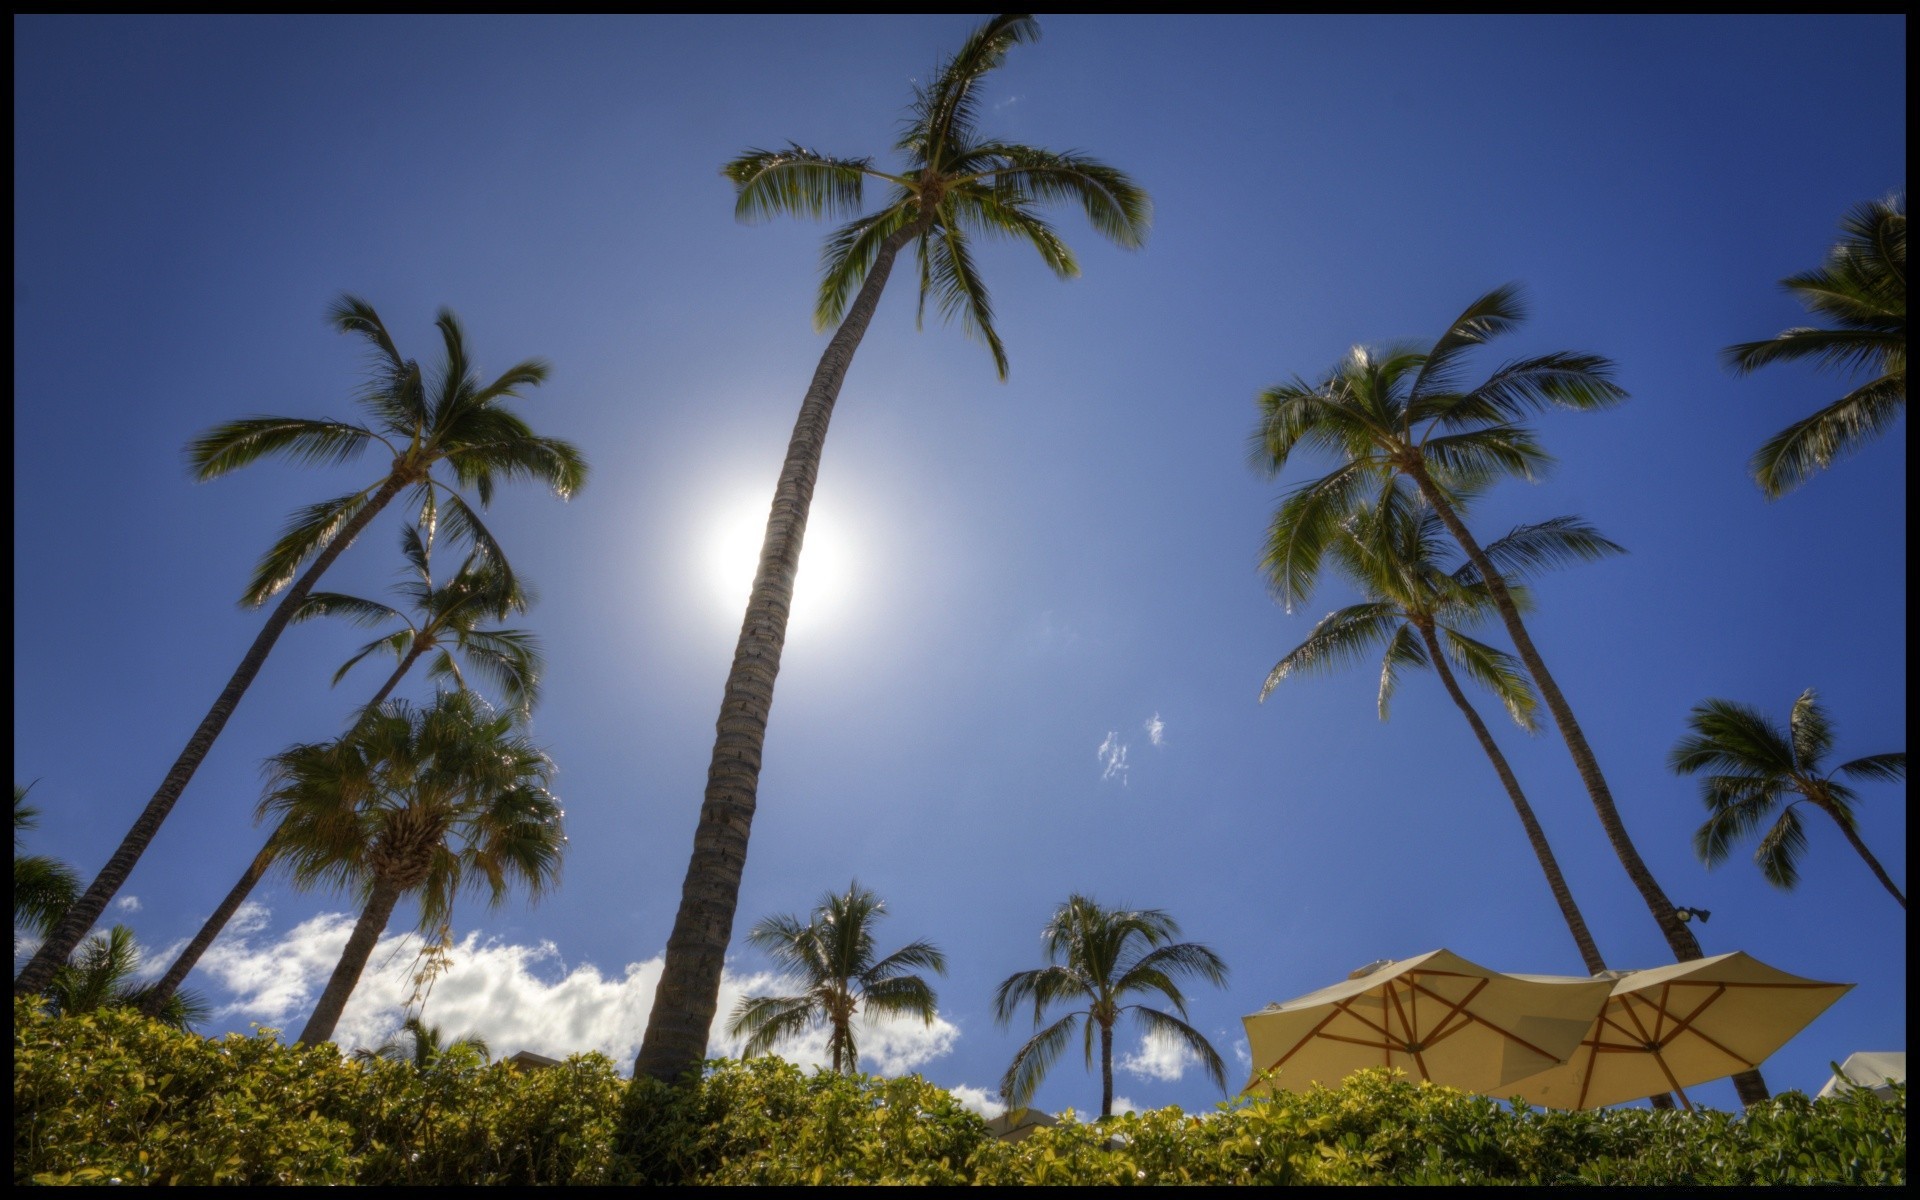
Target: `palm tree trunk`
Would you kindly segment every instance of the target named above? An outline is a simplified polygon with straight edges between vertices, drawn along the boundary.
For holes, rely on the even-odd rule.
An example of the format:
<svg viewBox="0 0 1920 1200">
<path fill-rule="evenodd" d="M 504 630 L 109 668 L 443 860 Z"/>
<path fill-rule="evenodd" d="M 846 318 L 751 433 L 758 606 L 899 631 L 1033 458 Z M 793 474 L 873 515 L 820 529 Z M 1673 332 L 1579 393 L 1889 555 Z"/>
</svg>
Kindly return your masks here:
<svg viewBox="0 0 1920 1200">
<path fill-rule="evenodd" d="M 883 242 L 854 302 L 821 357 L 797 419 L 774 498 L 755 580 L 726 685 L 690 863 L 635 1072 L 662 1081 L 675 1081 L 702 1061 L 716 1010 L 724 955 L 730 940 L 753 815 L 766 726 L 785 633 L 802 542 L 828 422 L 855 351 L 870 322 L 899 249 L 920 232 L 911 226 Z"/>
<path fill-rule="evenodd" d="M 1104 1119 L 1111 1116 L 1114 1092 L 1113 1082 L 1112 1053 L 1113 1032 L 1110 1024 L 1100 1023 L 1102 1078 L 1102 1100 L 1100 1117 Z"/>
<path fill-rule="evenodd" d="M 1645 902 L 1678 961 L 1690 961 L 1704 956 L 1700 945 L 1681 920 L 1629 837 L 1596 759 L 1574 715 L 1525 628 L 1507 585 L 1421 463 L 1415 462 L 1407 472 L 1485 581 L 1518 653 L 1534 679 L 1562 735 L 1614 851 Z M 1767 1089 L 1757 1069 L 1733 1077 L 1743 1104 L 1750 1105 L 1768 1098 Z"/>
<path fill-rule="evenodd" d="M 1461 688 L 1447 663 L 1434 631 L 1427 626 L 1417 626 L 1436 670 L 1449 695 L 1465 717 L 1495 769 L 1512 802 L 1562 915 L 1590 974 L 1602 973 L 1607 967 L 1573 898 L 1548 841 L 1508 762 Z"/>
<path fill-rule="evenodd" d="M 166 1004 L 270 868 L 275 858 L 277 829 L 256 855 L 243 875 L 162 977 L 147 994 L 141 1008 L 149 1016 L 157 1018 Z M 363 707 L 362 712 L 375 710 L 391 693 L 423 650 L 416 649 L 409 652 L 372 700 Z"/>
<path fill-rule="evenodd" d="M 1904 911 L 1907 907 L 1904 895 L 1890 878 L 1877 859 L 1869 850 L 1850 823 L 1834 816 L 1844 835 L 1856 851 L 1865 861 L 1882 884 L 1894 897 Z"/>
<path fill-rule="evenodd" d="M 13 982 L 16 996 L 43 991 L 54 970 L 67 959 L 126 880 L 256 676 L 282 631 L 323 573 L 409 481 L 398 473 L 391 476 L 325 547 L 279 602 L 159 787 L 102 870 Z"/>
<path fill-rule="evenodd" d="M 309 1045 L 330 1040 L 341 1015 L 401 894 L 399 886 L 388 877 L 383 876 L 376 879 L 367 905 L 357 922 L 340 959 L 310 1018 L 298 1039 L 298 1044 Z"/>
</svg>

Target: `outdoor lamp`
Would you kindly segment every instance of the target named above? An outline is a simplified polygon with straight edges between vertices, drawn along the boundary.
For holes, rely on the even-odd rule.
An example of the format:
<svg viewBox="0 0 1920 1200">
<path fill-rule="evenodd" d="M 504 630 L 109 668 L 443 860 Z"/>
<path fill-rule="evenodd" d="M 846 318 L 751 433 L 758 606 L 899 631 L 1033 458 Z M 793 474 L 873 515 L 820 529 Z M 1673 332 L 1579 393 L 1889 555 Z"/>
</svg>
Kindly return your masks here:
<svg viewBox="0 0 1920 1200">
<path fill-rule="evenodd" d="M 1708 910 L 1686 907 L 1678 907 L 1674 911 L 1679 920 L 1684 923 L 1696 919 L 1705 924 L 1709 919 L 1711 914 Z"/>
</svg>

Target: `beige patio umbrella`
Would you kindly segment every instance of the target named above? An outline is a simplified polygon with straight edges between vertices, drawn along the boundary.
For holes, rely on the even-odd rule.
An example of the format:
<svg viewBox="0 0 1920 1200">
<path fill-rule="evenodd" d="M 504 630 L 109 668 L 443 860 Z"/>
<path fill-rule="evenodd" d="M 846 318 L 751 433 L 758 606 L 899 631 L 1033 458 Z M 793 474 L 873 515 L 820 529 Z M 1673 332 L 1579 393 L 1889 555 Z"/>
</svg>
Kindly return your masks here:
<svg viewBox="0 0 1920 1200">
<path fill-rule="evenodd" d="M 1568 1109 L 1598 1108 L 1672 1091 L 1689 1108 L 1693 1107 L 1682 1089 L 1754 1068 L 1854 986 L 1811 980 L 1778 970 L 1740 951 L 1657 968 L 1616 973 L 1608 1003 L 1568 1062 L 1499 1088 L 1501 1098 L 1516 1097 L 1539 1106 Z"/>
<path fill-rule="evenodd" d="M 1382 1066 L 1402 1068 L 1414 1078 L 1477 1092 L 1499 1092 L 1506 1084 L 1566 1061 L 1590 1029 L 1611 987 L 1609 980 L 1525 979 L 1489 970 L 1443 949 L 1359 970 L 1346 981 L 1243 1017 L 1254 1071 L 1244 1091 L 1267 1087 L 1303 1092 L 1316 1083 L 1334 1086 L 1359 1069 Z"/>
</svg>

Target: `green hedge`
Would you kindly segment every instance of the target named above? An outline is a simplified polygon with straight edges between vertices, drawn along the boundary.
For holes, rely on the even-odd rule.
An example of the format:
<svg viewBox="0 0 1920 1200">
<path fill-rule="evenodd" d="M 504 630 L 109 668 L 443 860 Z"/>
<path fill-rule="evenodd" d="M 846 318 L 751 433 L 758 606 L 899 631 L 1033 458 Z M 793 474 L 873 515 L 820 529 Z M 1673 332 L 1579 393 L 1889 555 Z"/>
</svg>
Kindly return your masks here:
<svg viewBox="0 0 1920 1200">
<path fill-rule="evenodd" d="M 1616 1110 L 1575 1114 L 1506 1108 L 1487 1099 L 1368 1072 L 1339 1089 L 1247 1101 L 1200 1117 L 1169 1109 L 1041 1129 L 1019 1144 L 1000 1143 L 948 1093 L 919 1079 L 840 1078 L 771 1059 L 712 1063 L 696 1088 L 623 1082 L 604 1056 L 578 1056 L 557 1069 L 525 1073 L 451 1056 L 432 1068 L 344 1059 L 332 1047 L 288 1048 L 263 1035 L 210 1041 L 162 1027 L 123 1009 L 63 1019 L 15 1002 L 15 1182 L 847 1184 L 1488 1183 L 1683 1185 L 1795 1183 L 1905 1184 L 1905 1090 L 1886 1102 L 1863 1092 L 1815 1102 L 1793 1093 L 1743 1114 Z"/>
</svg>

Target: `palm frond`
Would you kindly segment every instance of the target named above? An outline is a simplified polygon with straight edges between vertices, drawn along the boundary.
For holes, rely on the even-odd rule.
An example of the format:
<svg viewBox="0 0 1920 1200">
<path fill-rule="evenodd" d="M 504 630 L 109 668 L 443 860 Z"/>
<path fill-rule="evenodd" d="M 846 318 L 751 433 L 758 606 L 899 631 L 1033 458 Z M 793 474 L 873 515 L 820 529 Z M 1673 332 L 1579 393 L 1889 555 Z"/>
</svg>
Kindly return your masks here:
<svg viewBox="0 0 1920 1200">
<path fill-rule="evenodd" d="M 1694 706 L 1687 721 L 1692 734 L 1680 740 L 1669 754 L 1669 767 L 1678 774 L 1691 774 L 1710 767 L 1752 774 L 1788 773 L 1796 766 L 1792 747 L 1786 735 L 1754 707 L 1714 697 Z"/>
<path fill-rule="evenodd" d="M 874 963 L 860 974 L 862 986 L 868 988 L 894 977 L 907 970 L 925 970 L 944 975 L 948 964 L 943 953 L 932 943 L 922 940 L 909 944 Z"/>
<path fill-rule="evenodd" d="M 876 213 L 858 218 L 842 226 L 829 236 L 822 250 L 822 277 L 816 300 L 814 323 L 816 330 L 823 330 L 840 322 L 878 257 L 883 244 L 906 228 L 914 218 L 903 193 L 895 196 L 887 207 Z"/>
<path fill-rule="evenodd" d="M 1526 317 L 1520 285 L 1507 283 L 1478 298 L 1459 315 L 1425 356 L 1408 394 L 1411 402 L 1420 403 L 1437 394 L 1458 392 L 1459 359 L 1464 352 L 1514 328 Z"/>
<path fill-rule="evenodd" d="M 339 617 L 359 626 L 373 626 L 393 619 L 412 626 L 403 613 L 389 606 L 370 600 L 333 592 L 315 592 L 310 594 L 292 614 L 291 621 L 296 623 L 323 617 Z"/>
<path fill-rule="evenodd" d="M 1754 858 L 1768 882 L 1783 890 L 1792 890 L 1799 882 L 1798 861 L 1805 851 L 1807 843 L 1804 830 L 1794 805 L 1790 804 L 1783 809 L 1774 825 L 1760 841 L 1756 849 Z"/>
<path fill-rule="evenodd" d="M 261 416 L 221 423 L 190 442 L 184 451 L 196 481 L 206 482 L 270 456 L 281 456 L 301 465 L 334 465 L 354 461 L 371 442 L 379 440 L 371 429 L 342 421 L 288 417 Z"/>
<path fill-rule="evenodd" d="M 1806 482 L 1816 471 L 1828 468 L 1837 458 L 1856 451 L 1891 427 L 1904 410 L 1906 395 L 1904 370 L 1899 375 L 1883 375 L 1864 384 L 1829 405 L 1774 435 L 1754 454 L 1749 464 L 1750 471 L 1768 498 L 1777 498 Z"/>
<path fill-rule="evenodd" d="M 1226 1088 L 1224 1061 L 1204 1035 L 1184 1021 L 1172 1015 L 1144 1006 L 1135 1006 L 1133 1010 L 1151 1034 L 1156 1034 L 1182 1045 L 1201 1065 L 1212 1082 L 1224 1092 Z"/>
<path fill-rule="evenodd" d="M 383 651 L 392 655 L 397 659 L 404 659 L 414 641 L 414 631 L 409 627 L 370 641 L 361 647 L 337 669 L 332 678 L 331 685 L 337 685 L 352 669 L 369 656 Z"/>
<path fill-rule="evenodd" d="M 930 85 L 918 91 L 905 132 L 897 146 L 928 165 L 940 167 L 955 148 L 974 142 L 978 113 L 977 88 L 982 77 L 1002 64 L 1011 47 L 1039 40 L 1039 23 L 1026 14 L 1000 14 L 979 26 L 953 55 L 936 67 Z"/>
<path fill-rule="evenodd" d="M 1513 656 L 1449 628 L 1441 630 L 1441 641 L 1450 658 L 1471 678 L 1496 696 L 1516 725 L 1530 733 L 1537 731 L 1538 700 L 1529 675 L 1520 661 Z"/>
<path fill-rule="evenodd" d="M 1764 367 L 1783 362 L 1811 361 L 1817 368 L 1835 370 L 1857 370 L 1880 367 L 1890 356 L 1904 356 L 1907 341 L 1903 332 L 1876 330 L 1834 330 L 1809 327 L 1795 327 L 1783 331 L 1773 338 L 1730 346 L 1722 353 L 1727 365 L 1738 374 L 1747 374 Z"/>
<path fill-rule="evenodd" d="M 1536 523 L 1518 526 L 1505 535 L 1485 545 L 1482 551 L 1505 580 L 1523 578 L 1538 571 L 1626 552 L 1624 547 L 1600 534 L 1590 523 L 1576 516 L 1560 516 Z M 1469 561 L 1453 574 L 1457 581 L 1469 585 L 1480 582 L 1477 568 Z"/>
<path fill-rule="evenodd" d="M 297 509 L 290 518 L 280 537 L 257 564 L 240 602 L 245 606 L 257 607 L 290 584 L 307 561 L 327 547 L 338 533 L 368 502 L 368 492 L 360 491 Z"/>
<path fill-rule="evenodd" d="M 1853 778 L 1887 782 L 1898 782 L 1906 777 L 1907 764 L 1905 752 L 1895 752 L 1861 757 L 1839 765 L 1835 771 Z"/>
<path fill-rule="evenodd" d="M 1403 623 L 1394 631 L 1383 656 L 1377 698 L 1378 718 L 1383 721 L 1389 719 L 1390 704 L 1397 685 L 1399 671 L 1402 667 L 1425 668 L 1428 664 L 1428 654 L 1420 639 L 1410 625 Z"/>
<path fill-rule="evenodd" d="M 929 279 L 934 288 L 937 308 L 944 319 L 960 318 L 964 329 L 969 336 L 986 344 L 994 359 L 997 376 L 1003 381 L 1007 378 L 1008 362 L 1004 347 L 993 325 L 991 301 L 974 264 L 964 236 L 957 227 L 942 222 L 926 234 Z"/>
<path fill-rule="evenodd" d="M 769 1051 L 781 1041 L 802 1033 L 821 1019 L 821 1014 L 812 997 L 803 996 L 765 996 L 743 997 L 736 1006 L 726 1030 L 731 1037 L 744 1037 L 743 1055 L 749 1056 Z"/>
<path fill-rule="evenodd" d="M 872 162 L 868 158 L 837 158 L 791 143 L 786 150 L 751 149 L 722 167 L 721 172 L 736 188 L 736 218 L 746 223 L 789 214 L 810 219 L 858 211 L 862 201 L 864 181 Z"/>
<path fill-rule="evenodd" d="M 1123 172 L 1089 156 L 1072 151 L 1058 152 L 1011 143 L 979 148 L 1002 161 L 991 172 L 995 185 L 1041 201 L 1078 202 L 1094 231 L 1123 248 L 1136 249 L 1143 245 L 1152 220 L 1152 205 L 1147 193 Z"/>
<path fill-rule="evenodd" d="M 1694 832 L 1693 841 L 1696 854 L 1707 867 L 1717 866 L 1729 856 L 1734 845 L 1757 830 L 1777 808 L 1786 791 L 1784 781 L 1759 777 L 1721 775 L 1709 777 L 1703 781 L 1702 798 L 1709 811 L 1708 820 Z"/>
<path fill-rule="evenodd" d="M 1075 1022 L 1082 1019 L 1082 1014 L 1073 1012 L 1034 1035 L 1017 1050 L 999 1085 L 1000 1094 L 1010 1106 L 1019 1107 L 1027 1104 L 1051 1067 L 1065 1048 L 1073 1033 Z"/>
<path fill-rule="evenodd" d="M 917 976 L 900 976 L 882 980 L 861 989 L 861 1005 L 870 1016 L 911 1016 L 921 1018 L 925 1024 L 931 1025 L 937 1014 L 937 996 L 926 981 Z"/>
<path fill-rule="evenodd" d="M 1294 489 L 1281 502 L 1270 525 L 1261 564 L 1274 597 L 1290 612 L 1310 597 L 1328 547 L 1342 532 L 1342 524 L 1374 471 L 1371 462 L 1350 462 L 1321 478 Z"/>
<path fill-rule="evenodd" d="M 1329 672 L 1352 664 L 1390 637 L 1401 615 L 1390 605 L 1378 601 L 1349 606 L 1328 614 L 1317 623 L 1306 639 L 1283 657 L 1268 674 L 1258 697 L 1263 702 L 1283 679 L 1293 675 Z"/>
<path fill-rule="evenodd" d="M 1814 689 L 1808 688 L 1800 695 L 1790 711 L 1788 727 L 1796 763 L 1803 771 L 1818 772 L 1820 764 L 1832 747 L 1833 733 L 1830 721 L 1819 703 Z"/>
<path fill-rule="evenodd" d="M 1008 1024 L 1019 1009 L 1029 1003 L 1033 1005 L 1035 1026 L 1041 1022 L 1045 1008 L 1058 1001 L 1091 998 L 1092 992 L 1088 981 L 1082 973 L 1067 966 L 1057 964 L 1017 973 L 1003 981 L 996 990 L 993 1002 L 994 1019 L 1003 1027 Z"/>
</svg>

